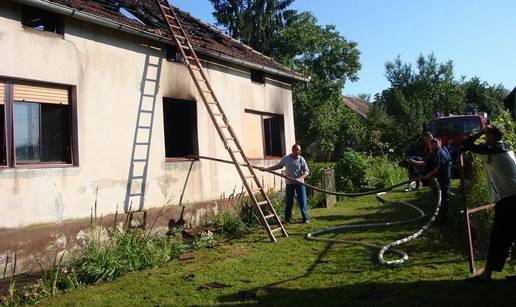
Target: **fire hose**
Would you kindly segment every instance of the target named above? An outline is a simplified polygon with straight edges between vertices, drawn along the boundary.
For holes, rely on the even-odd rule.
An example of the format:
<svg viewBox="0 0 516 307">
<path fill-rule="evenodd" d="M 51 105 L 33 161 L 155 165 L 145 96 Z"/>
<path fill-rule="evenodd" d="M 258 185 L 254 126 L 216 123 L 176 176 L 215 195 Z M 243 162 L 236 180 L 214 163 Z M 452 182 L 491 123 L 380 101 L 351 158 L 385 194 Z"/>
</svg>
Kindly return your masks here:
<svg viewBox="0 0 516 307">
<path fill-rule="evenodd" d="M 436 192 L 435 209 L 430 219 L 417 232 L 398 240 L 393 241 L 385 245 L 379 245 L 366 242 L 319 237 L 324 234 L 341 232 L 351 230 L 377 228 L 383 228 L 404 225 L 416 222 L 422 219 L 426 216 L 423 210 L 412 204 L 401 201 L 396 202 L 387 200 L 382 197 L 386 192 L 403 185 L 411 182 L 414 180 L 409 180 L 384 188 L 371 191 L 356 193 L 340 192 L 330 191 L 302 182 L 298 182 L 312 189 L 324 193 L 338 196 L 357 197 L 376 194 L 376 199 L 383 204 L 401 204 L 414 210 L 418 213 L 417 217 L 412 218 L 399 221 L 360 224 L 346 225 L 341 225 L 333 227 L 320 229 L 309 233 L 305 236 L 307 240 L 356 245 L 379 250 L 378 257 L 380 264 L 388 266 L 402 264 L 408 260 L 408 254 L 395 248 L 401 245 L 417 238 L 433 224 L 439 212 L 441 204 L 441 191 L 437 180 L 433 177 L 432 182 Z M 267 170 L 265 167 L 253 166 L 252 167 L 261 171 L 271 173 L 277 176 L 294 181 L 298 180 L 277 172 Z M 219 162 L 233 164 L 233 161 L 203 156 L 189 156 L 195 159 L 204 159 Z M 401 258 L 393 260 L 385 260 L 384 255 L 388 252 L 397 253 Z"/>
</svg>

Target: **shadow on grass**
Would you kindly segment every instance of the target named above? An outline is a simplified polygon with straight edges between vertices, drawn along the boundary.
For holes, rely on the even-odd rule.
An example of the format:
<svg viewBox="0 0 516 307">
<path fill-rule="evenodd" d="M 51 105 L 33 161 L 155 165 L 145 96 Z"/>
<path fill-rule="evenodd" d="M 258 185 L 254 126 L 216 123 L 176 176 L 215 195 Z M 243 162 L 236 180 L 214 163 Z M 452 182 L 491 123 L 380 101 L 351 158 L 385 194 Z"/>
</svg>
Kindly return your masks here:
<svg viewBox="0 0 516 307">
<path fill-rule="evenodd" d="M 297 289 L 290 289 L 269 286 L 256 290 L 256 296 L 247 300 L 240 293 L 219 297 L 219 302 L 231 306 L 398 306 L 509 306 L 513 306 L 516 299 L 516 282 L 503 280 L 498 280 L 486 285 L 473 284 L 460 280 L 443 280 L 441 281 L 420 281 L 408 283 L 388 283 L 370 282 L 353 284 L 327 288 Z"/>
</svg>

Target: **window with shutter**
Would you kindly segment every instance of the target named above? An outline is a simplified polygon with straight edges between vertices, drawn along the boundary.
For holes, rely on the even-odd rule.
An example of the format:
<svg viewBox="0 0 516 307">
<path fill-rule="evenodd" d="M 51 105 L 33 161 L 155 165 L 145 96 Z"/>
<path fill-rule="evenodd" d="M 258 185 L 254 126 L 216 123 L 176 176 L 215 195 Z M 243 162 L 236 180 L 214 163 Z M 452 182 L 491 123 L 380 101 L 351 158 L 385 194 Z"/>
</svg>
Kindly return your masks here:
<svg viewBox="0 0 516 307">
<path fill-rule="evenodd" d="M 13 137 L 14 141 L 16 164 L 55 163 L 72 163 L 71 142 L 71 133 L 70 102 L 69 89 L 64 87 L 43 86 L 28 84 L 15 84 L 13 85 L 14 117 L 13 125 L 14 129 Z"/>
</svg>

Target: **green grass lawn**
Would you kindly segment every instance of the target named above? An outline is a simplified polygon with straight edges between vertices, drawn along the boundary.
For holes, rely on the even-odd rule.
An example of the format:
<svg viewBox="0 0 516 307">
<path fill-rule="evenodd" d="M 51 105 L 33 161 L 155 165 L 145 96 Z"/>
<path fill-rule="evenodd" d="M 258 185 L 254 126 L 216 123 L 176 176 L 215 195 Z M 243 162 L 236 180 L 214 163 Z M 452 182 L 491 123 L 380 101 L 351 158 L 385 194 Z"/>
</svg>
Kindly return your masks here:
<svg viewBox="0 0 516 307">
<path fill-rule="evenodd" d="M 374 196 L 360 198 L 342 201 L 334 209 L 311 209 L 312 223 L 287 225 L 290 238 L 281 238 L 274 244 L 269 242 L 263 230 L 258 229 L 243 238 L 222 243 L 213 248 L 195 251 L 195 259 L 183 262 L 175 260 L 159 268 L 129 274 L 115 281 L 74 291 L 43 303 L 50 306 L 205 306 L 210 305 L 249 306 L 453 306 L 472 305 L 513 306 L 516 298 L 516 283 L 503 280 L 504 274 L 514 274 L 513 265 L 507 265 L 505 273 L 496 275 L 497 280 L 491 285 L 469 284 L 461 280 L 469 276 L 463 232 L 461 226 L 433 227 L 421 237 L 400 247 L 411 257 L 406 264 L 391 268 L 378 265 L 377 251 L 356 246 L 307 241 L 304 236 L 311 230 L 342 224 L 367 223 L 400 219 L 413 216 L 414 212 L 401 206 L 384 206 L 375 201 Z M 409 235 L 420 227 L 417 225 L 369 231 L 357 231 L 328 236 L 378 243 L 384 243 Z M 416 193 L 393 192 L 386 198 L 405 200 L 420 205 L 427 212 L 431 212 L 431 194 L 427 191 Z M 228 287 L 206 290 L 199 286 L 216 282 Z"/>
</svg>

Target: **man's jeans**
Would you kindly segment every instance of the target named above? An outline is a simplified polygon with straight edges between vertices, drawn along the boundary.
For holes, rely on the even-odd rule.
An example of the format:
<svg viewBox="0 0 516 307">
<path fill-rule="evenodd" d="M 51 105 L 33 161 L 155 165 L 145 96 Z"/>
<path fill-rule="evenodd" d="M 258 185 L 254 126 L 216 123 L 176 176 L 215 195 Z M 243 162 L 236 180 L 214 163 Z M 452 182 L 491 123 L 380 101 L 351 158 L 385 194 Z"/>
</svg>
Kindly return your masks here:
<svg viewBox="0 0 516 307">
<path fill-rule="evenodd" d="M 307 221 L 309 217 L 308 216 L 307 200 L 306 193 L 306 189 L 304 185 L 298 184 L 286 184 L 286 199 L 285 218 L 287 222 L 292 222 L 292 212 L 294 196 L 294 192 L 296 193 L 303 220 L 303 222 Z"/>
</svg>

